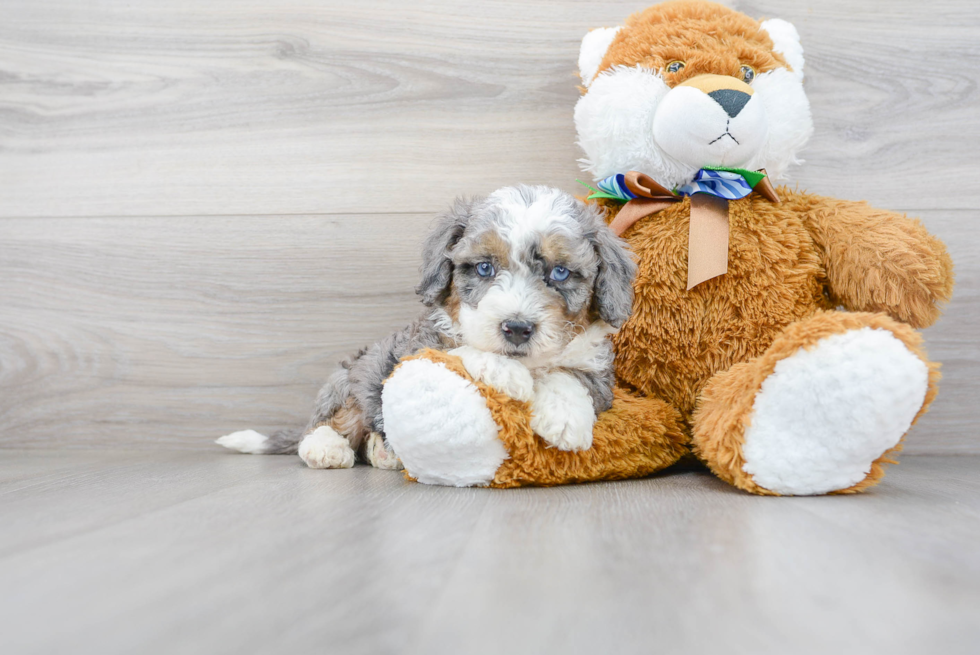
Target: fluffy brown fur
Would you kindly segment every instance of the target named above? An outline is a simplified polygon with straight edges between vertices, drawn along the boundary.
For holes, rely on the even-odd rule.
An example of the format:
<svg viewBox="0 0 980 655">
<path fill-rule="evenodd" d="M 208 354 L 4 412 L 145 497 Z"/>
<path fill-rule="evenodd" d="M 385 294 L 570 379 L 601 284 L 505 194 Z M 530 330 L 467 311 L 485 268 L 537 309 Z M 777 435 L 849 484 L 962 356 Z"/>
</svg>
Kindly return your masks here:
<svg viewBox="0 0 980 655">
<path fill-rule="evenodd" d="M 629 17 L 625 23 L 625 29 L 614 39 L 598 69 L 599 73 L 613 66 L 642 66 L 651 70 L 662 70 L 672 61 L 685 61 L 685 67 L 676 73 L 665 72 L 665 80 L 672 87 L 692 77 L 708 73 L 738 77 L 741 65 L 749 65 L 759 74 L 781 66 L 792 69 L 780 54 L 773 52 L 773 43 L 767 34 L 759 30 L 759 23 L 747 16 L 713 3 L 692 3 L 686 0 L 679 0 L 656 5 Z"/>
<path fill-rule="evenodd" d="M 794 322 L 840 305 L 855 311 L 880 311 L 916 327 L 929 326 L 941 313 L 937 305 L 948 300 L 952 290 L 952 263 L 941 242 L 927 233 L 918 221 L 861 204 L 792 191 L 783 186 L 777 190 L 783 202 L 775 204 L 755 194 L 730 203 L 729 272 L 686 291 L 686 273 L 690 209 L 689 198 L 637 223 L 623 235 L 640 258 L 633 315 L 614 338 L 619 380 L 644 393 L 662 398 L 678 408 L 688 423 L 702 389 L 713 374 L 763 354 L 783 330 Z"/>
<path fill-rule="evenodd" d="M 942 243 L 926 231 L 919 221 L 862 204 L 779 188 L 782 203 L 774 204 L 755 194 L 730 203 L 729 272 L 687 291 L 686 282 L 689 199 L 635 224 L 623 235 L 640 258 L 633 316 L 615 337 L 617 374 L 621 382 L 654 397 L 663 398 L 680 411 L 687 430 L 693 430 L 694 450 L 720 478 L 752 493 L 769 494 L 742 471 L 741 441 L 757 390 L 778 361 L 834 332 L 865 326 L 888 328 L 931 367 L 929 392 L 919 414 L 925 412 L 937 393 L 938 365 L 926 360 L 919 335 L 898 320 L 919 328 L 929 326 L 939 317 L 941 304 L 949 300 L 953 285 L 952 262 Z M 887 453 L 876 461 L 866 479 L 841 493 L 856 492 L 875 484 L 884 474 L 883 464 L 891 462 Z M 838 306 L 854 311 L 876 311 L 882 314 L 826 312 Z M 610 221 L 619 205 L 608 205 Z M 700 399 L 700 413 L 692 418 Z"/>
<path fill-rule="evenodd" d="M 953 288 L 952 262 L 942 242 L 928 233 L 919 221 L 865 204 L 802 193 L 783 187 L 777 191 L 783 202 L 774 204 L 756 194 L 729 203 L 730 223 L 729 272 L 686 291 L 690 203 L 689 198 L 637 223 L 623 235 L 640 259 L 633 316 L 614 338 L 619 381 L 643 393 L 663 399 L 679 410 L 688 431 L 699 400 L 712 410 L 701 408 L 703 425 L 694 420 L 694 438 L 698 453 L 718 475 L 744 489 L 763 493 L 740 468 L 741 422 L 750 410 L 764 370 L 801 346 L 812 345 L 815 326 L 886 322 L 893 333 L 924 359 L 919 336 L 895 320 L 920 328 L 934 323 Z M 630 17 L 607 51 L 599 69 L 639 65 L 663 72 L 669 87 L 701 74 L 738 76 L 740 65 L 749 64 L 760 74 L 779 66 L 790 68 L 756 20 L 712 3 L 683 0 L 658 4 Z M 730 424 L 714 416 L 719 410 L 710 400 L 722 394 L 731 408 L 722 414 L 739 419 Z M 866 487 L 881 477 L 883 457 L 864 481 L 851 491 Z M 930 363 L 933 371 L 923 413 L 936 394 L 937 366 Z M 886 315 L 823 313 L 838 307 L 858 312 L 879 312 Z M 621 207 L 616 202 L 598 201 L 606 206 L 610 222 Z M 674 59 L 687 64 L 676 74 L 663 70 Z"/>
<path fill-rule="evenodd" d="M 721 478 L 748 492 L 772 495 L 743 471 L 742 444 L 757 393 L 776 363 L 832 334 L 867 327 L 887 329 L 930 367 L 928 391 L 916 418 L 925 412 L 937 393 L 938 365 L 927 361 L 917 329 L 934 323 L 953 290 L 952 262 L 943 244 L 914 219 L 861 204 L 781 188 L 777 204 L 756 194 L 729 203 L 730 228 L 728 273 L 686 290 L 691 200 L 683 200 L 634 224 L 624 234 L 639 262 L 632 316 L 614 337 L 618 381 L 629 393 L 618 391 L 613 411 L 598 418 L 593 449 L 579 454 L 550 450 L 530 433 L 526 406 L 483 388 L 510 455 L 495 477 L 494 487 L 628 477 L 654 471 L 693 451 Z M 759 74 L 787 64 L 756 20 L 711 3 L 682 1 L 659 4 L 631 17 L 613 40 L 599 68 L 640 65 L 661 72 L 671 60 L 687 64 L 676 73 L 664 72 L 669 87 L 701 74 L 739 76 L 740 66 L 748 64 Z M 854 493 L 877 483 L 900 444 L 874 461 L 865 479 L 836 493 Z M 600 200 L 611 222 L 621 205 Z"/>
<path fill-rule="evenodd" d="M 639 398 L 620 389 L 616 390 L 612 409 L 600 415 L 595 426 L 592 446 L 588 451 L 569 452 L 550 447 L 531 430 L 528 405 L 500 393 L 481 382 L 474 382 L 487 400 L 487 405 L 496 424 L 502 428 L 499 434 L 510 456 L 496 472 L 490 487 L 547 486 L 601 480 L 611 480 L 641 477 L 663 469 L 674 463 L 687 451 L 686 440 L 677 412 L 662 401 L 654 398 Z M 473 382 L 458 358 L 439 351 L 428 349 L 406 359 L 425 358 L 444 365 L 459 376 Z"/>
<path fill-rule="evenodd" d="M 741 442 L 759 385 L 777 361 L 833 332 L 868 325 L 888 329 L 926 362 L 920 338 L 911 328 L 932 325 L 953 293 L 952 262 L 943 244 L 925 230 L 919 221 L 857 203 L 783 189 L 777 190 L 783 202 L 774 204 L 756 194 L 730 203 L 729 272 L 686 291 L 690 203 L 687 199 L 637 223 L 624 234 L 640 261 L 633 316 L 614 338 L 619 381 L 644 394 L 665 400 L 679 411 L 697 454 L 722 478 L 743 489 L 756 493 L 773 493 L 756 485 L 742 469 Z M 611 44 L 598 70 L 637 65 L 663 72 L 669 87 L 701 74 L 739 76 L 740 65 L 749 64 L 758 74 L 787 64 L 756 20 L 711 3 L 683 1 L 662 3 L 632 16 Z M 888 460 L 888 452 L 873 464 L 866 479 L 842 493 L 859 491 L 879 481 Z M 939 365 L 929 363 L 931 375 L 922 414 L 936 395 Z M 678 60 L 687 64 L 678 72 L 665 71 L 667 63 Z M 606 207 L 611 221 L 621 205 L 600 200 Z M 830 311 L 839 307 L 856 312 L 878 312 L 848 314 Z"/>
<path fill-rule="evenodd" d="M 810 205 L 805 217 L 808 230 L 827 270 L 828 291 L 832 304 L 855 310 L 883 312 L 916 328 L 924 328 L 933 324 L 941 315 L 941 305 L 951 298 L 954 281 L 952 261 L 941 241 L 927 232 L 920 221 L 888 211 L 873 208 L 863 202 L 855 202 L 807 195 Z"/>
</svg>

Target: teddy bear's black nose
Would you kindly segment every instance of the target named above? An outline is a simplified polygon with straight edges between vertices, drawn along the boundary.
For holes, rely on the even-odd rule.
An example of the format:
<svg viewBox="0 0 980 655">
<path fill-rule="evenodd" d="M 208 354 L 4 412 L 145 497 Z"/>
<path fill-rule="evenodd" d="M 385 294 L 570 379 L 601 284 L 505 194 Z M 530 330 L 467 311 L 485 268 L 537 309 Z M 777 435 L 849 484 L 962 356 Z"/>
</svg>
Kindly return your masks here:
<svg viewBox="0 0 980 655">
<path fill-rule="evenodd" d="M 719 89 L 706 94 L 721 106 L 731 118 L 736 117 L 744 107 L 751 97 L 748 93 L 741 91 L 730 89 Z"/>
</svg>

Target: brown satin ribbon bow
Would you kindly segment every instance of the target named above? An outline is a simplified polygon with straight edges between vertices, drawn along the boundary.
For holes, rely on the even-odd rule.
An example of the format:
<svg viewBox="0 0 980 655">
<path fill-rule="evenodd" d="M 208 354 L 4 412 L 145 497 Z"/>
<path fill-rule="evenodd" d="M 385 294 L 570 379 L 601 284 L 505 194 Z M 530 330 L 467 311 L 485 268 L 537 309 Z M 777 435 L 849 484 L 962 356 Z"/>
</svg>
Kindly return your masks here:
<svg viewBox="0 0 980 655">
<path fill-rule="evenodd" d="M 728 266 L 729 217 L 728 200 L 705 193 L 695 193 L 691 198 L 691 213 L 689 235 L 688 271 L 687 290 L 691 290 L 700 283 L 726 273 Z M 644 174 L 633 170 L 624 174 L 625 185 L 636 197 L 625 204 L 610 224 L 611 228 L 618 237 L 639 220 L 658 212 L 683 199 Z M 768 177 L 764 177 L 753 189 L 772 202 L 780 201 Z"/>
</svg>

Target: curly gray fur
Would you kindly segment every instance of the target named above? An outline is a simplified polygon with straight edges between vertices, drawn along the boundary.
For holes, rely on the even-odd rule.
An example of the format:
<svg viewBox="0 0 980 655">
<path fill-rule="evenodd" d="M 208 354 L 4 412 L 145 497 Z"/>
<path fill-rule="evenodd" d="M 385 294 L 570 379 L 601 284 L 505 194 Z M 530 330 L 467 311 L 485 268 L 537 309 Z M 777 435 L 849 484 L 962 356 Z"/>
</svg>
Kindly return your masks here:
<svg viewBox="0 0 980 655">
<path fill-rule="evenodd" d="M 427 348 L 445 349 L 455 347 L 456 343 L 438 329 L 436 322 L 429 316 L 431 310 L 404 328 L 388 336 L 371 346 L 363 349 L 343 362 L 340 369 L 333 373 L 319 391 L 312 416 L 304 430 L 283 430 L 275 433 L 269 439 L 266 452 L 270 454 L 295 454 L 303 437 L 317 426 L 328 422 L 351 397 L 364 414 L 365 420 L 373 432 L 384 433 L 381 396 L 384 381 L 388 378 L 401 358 Z M 357 452 L 361 443 L 352 441 L 350 445 Z"/>
<path fill-rule="evenodd" d="M 507 223 L 509 207 L 522 205 L 529 208 L 538 201 L 550 202 L 548 209 L 572 238 L 569 266 L 579 271 L 578 276 L 555 288 L 572 314 L 587 307 L 591 316 L 618 328 L 630 315 L 632 300 L 632 281 L 637 269 L 625 244 L 607 229 L 598 210 L 562 192 L 544 187 L 519 186 L 500 190 L 488 198 L 458 199 L 449 210 L 438 216 L 423 245 L 419 284 L 416 290 L 427 310 L 414 322 L 345 360 L 319 391 L 312 415 L 305 430 L 282 430 L 267 438 L 261 449 L 247 451 L 282 454 L 297 453 L 302 438 L 317 427 L 328 423 L 342 410 L 350 409 L 360 421 L 357 429 L 346 435 L 356 453 L 369 431 L 385 435 L 381 401 L 383 385 L 401 359 L 427 347 L 444 350 L 462 345 L 464 340 L 445 311 L 441 311 L 456 286 L 457 302 L 479 304 L 478 283 L 488 287 L 489 281 L 480 281 L 471 273 L 473 290 L 467 287 L 467 272 L 457 267 L 453 256 L 463 257 L 465 242 Z M 603 361 L 599 371 L 567 368 L 590 393 L 597 414 L 612 407 L 614 377 L 610 343 L 608 362 Z M 533 242 L 524 251 L 517 254 L 526 268 L 544 277 L 548 274 Z"/>
</svg>

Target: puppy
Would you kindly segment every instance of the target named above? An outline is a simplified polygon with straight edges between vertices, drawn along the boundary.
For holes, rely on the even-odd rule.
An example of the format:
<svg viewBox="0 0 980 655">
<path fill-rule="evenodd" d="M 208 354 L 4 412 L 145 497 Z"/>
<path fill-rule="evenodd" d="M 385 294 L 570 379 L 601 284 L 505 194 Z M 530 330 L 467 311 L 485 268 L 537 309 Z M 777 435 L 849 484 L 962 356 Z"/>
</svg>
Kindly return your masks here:
<svg viewBox="0 0 980 655">
<path fill-rule="evenodd" d="M 541 186 L 504 187 L 483 199 L 457 200 L 453 208 L 438 218 L 424 245 L 419 294 L 426 308 L 415 322 L 346 360 L 321 389 L 312 418 L 304 431 L 282 431 L 267 437 L 249 429 L 217 439 L 217 443 L 240 452 L 269 454 L 296 453 L 312 468 L 345 468 L 353 465 L 357 456 L 378 468 L 401 468 L 398 457 L 385 442 L 382 409 L 382 386 L 401 358 L 425 348 L 445 350 L 460 357 L 471 376 L 508 395 L 531 404 L 531 428 L 548 443 L 561 450 L 589 449 L 596 415 L 612 406 L 613 352 L 608 336 L 628 318 L 632 307 L 632 284 L 636 268 L 625 244 L 608 230 L 597 208 L 559 190 Z"/>
</svg>

